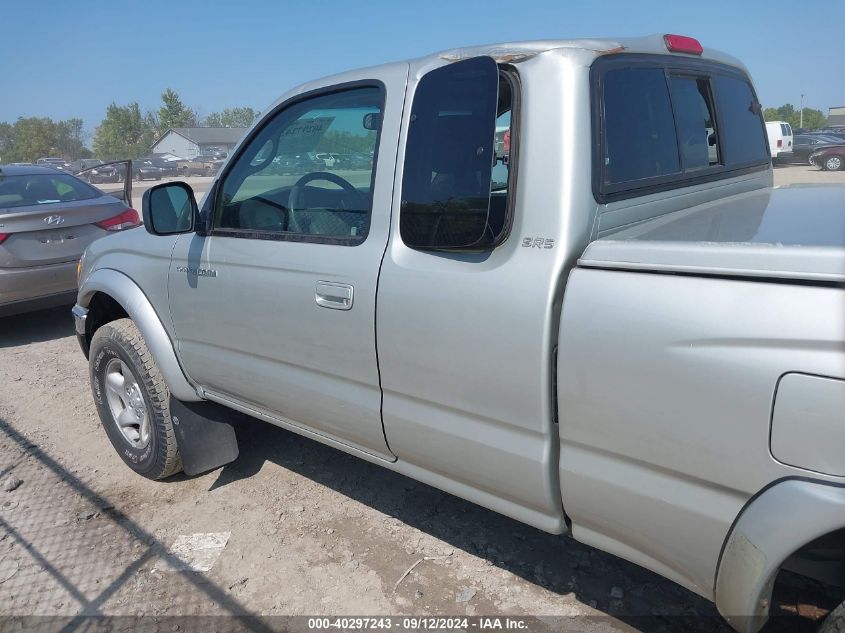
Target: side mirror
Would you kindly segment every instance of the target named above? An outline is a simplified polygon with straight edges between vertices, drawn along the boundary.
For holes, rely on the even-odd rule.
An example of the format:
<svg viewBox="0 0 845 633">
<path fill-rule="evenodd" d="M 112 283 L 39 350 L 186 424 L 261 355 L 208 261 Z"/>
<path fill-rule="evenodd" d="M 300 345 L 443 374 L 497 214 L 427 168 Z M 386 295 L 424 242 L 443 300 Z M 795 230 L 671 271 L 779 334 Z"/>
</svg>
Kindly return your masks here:
<svg viewBox="0 0 845 633">
<path fill-rule="evenodd" d="M 364 129 L 371 131 L 377 131 L 381 124 L 381 113 L 369 113 L 364 115 L 362 122 Z"/>
<path fill-rule="evenodd" d="M 144 225 L 147 231 L 154 235 L 170 235 L 194 232 L 198 214 L 198 210 L 193 190 L 186 182 L 169 182 L 152 187 L 144 193 L 142 203 L 142 213 Z"/>
</svg>

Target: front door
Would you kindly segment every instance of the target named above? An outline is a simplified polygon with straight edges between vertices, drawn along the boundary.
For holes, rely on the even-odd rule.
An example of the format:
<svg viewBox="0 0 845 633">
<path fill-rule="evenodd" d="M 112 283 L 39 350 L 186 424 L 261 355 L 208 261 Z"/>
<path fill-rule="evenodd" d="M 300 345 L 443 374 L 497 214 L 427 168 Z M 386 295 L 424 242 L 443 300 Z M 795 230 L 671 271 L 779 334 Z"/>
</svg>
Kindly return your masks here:
<svg viewBox="0 0 845 633">
<path fill-rule="evenodd" d="M 375 300 L 379 267 L 388 237 L 396 147 L 407 66 L 395 66 L 362 81 L 328 88 L 292 99 L 275 110 L 254 131 L 221 175 L 205 205 L 211 224 L 205 235 L 183 235 L 176 245 L 169 275 L 170 305 L 179 354 L 187 374 L 210 393 L 385 458 L 392 458 L 384 437 L 380 413 L 381 396 L 375 346 Z"/>
</svg>

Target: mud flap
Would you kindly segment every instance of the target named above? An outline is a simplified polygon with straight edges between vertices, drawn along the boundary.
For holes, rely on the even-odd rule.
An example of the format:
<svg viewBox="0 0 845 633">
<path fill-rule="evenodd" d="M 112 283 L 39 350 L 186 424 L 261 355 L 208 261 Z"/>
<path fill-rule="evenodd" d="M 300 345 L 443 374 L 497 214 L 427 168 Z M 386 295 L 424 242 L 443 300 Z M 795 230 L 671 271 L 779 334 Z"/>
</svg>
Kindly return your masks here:
<svg viewBox="0 0 845 633">
<path fill-rule="evenodd" d="M 230 412 L 224 407 L 208 402 L 184 402 L 170 397 L 170 410 L 184 471 L 187 475 L 192 476 L 220 467 L 237 459 L 239 452 L 236 436 L 232 425 L 223 421 Z"/>
</svg>

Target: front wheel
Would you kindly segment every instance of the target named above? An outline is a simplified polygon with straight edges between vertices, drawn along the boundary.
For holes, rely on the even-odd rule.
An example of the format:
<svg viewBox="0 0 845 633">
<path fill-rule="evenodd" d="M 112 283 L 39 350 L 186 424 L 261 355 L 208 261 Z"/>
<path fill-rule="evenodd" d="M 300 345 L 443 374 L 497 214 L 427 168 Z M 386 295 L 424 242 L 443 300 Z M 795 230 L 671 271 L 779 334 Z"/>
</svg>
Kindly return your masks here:
<svg viewBox="0 0 845 633">
<path fill-rule="evenodd" d="M 137 473 L 150 479 L 163 479 L 181 471 L 182 465 L 169 408 L 169 390 L 137 327 L 130 319 L 121 319 L 102 326 L 94 335 L 91 341 L 89 363 L 92 390 L 99 417 L 109 439 L 124 462 Z"/>
<path fill-rule="evenodd" d="M 833 610 L 822 623 L 816 633 L 845 633 L 845 602 L 844 602 Z"/>
<path fill-rule="evenodd" d="M 825 170 L 832 171 L 836 171 L 845 169 L 845 161 L 842 157 L 838 156 L 831 156 L 826 158 L 823 164 Z"/>
</svg>

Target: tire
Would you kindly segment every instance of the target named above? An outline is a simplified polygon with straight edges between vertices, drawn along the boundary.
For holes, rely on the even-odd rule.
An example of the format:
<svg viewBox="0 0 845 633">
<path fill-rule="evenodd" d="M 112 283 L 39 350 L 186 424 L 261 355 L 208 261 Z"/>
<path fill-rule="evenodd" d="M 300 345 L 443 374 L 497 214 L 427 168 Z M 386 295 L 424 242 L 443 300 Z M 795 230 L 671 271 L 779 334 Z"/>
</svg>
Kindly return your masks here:
<svg viewBox="0 0 845 633">
<path fill-rule="evenodd" d="M 816 632 L 817 633 L 845 633 L 845 601 L 829 613 Z"/>
<path fill-rule="evenodd" d="M 154 480 L 167 478 L 181 471 L 182 465 L 169 408 L 169 390 L 137 327 L 130 319 L 121 319 L 109 323 L 98 329 L 92 338 L 89 359 L 90 380 L 95 403 L 100 419 L 108 437 L 117 452 L 126 464 L 138 474 Z"/>
<path fill-rule="evenodd" d="M 836 171 L 845 169 L 845 160 L 840 156 L 833 155 L 835 156 L 830 156 L 824 160 L 823 164 L 823 168 L 828 171 Z"/>
</svg>

